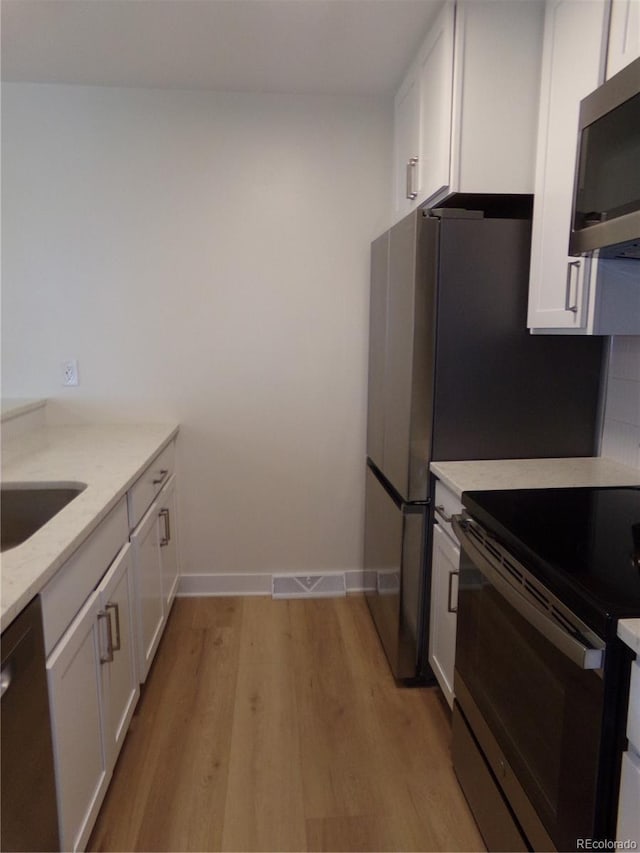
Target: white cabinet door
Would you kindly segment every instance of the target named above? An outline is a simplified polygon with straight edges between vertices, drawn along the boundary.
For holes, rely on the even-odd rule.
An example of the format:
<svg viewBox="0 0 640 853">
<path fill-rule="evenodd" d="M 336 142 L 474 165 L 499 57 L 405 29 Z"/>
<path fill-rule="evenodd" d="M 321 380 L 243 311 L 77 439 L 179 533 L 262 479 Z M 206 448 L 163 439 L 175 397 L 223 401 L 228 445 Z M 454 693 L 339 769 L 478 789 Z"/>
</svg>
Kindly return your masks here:
<svg viewBox="0 0 640 853">
<path fill-rule="evenodd" d="M 163 489 L 158 498 L 160 531 L 160 551 L 162 571 L 162 584 L 165 609 L 167 615 L 174 600 L 179 578 L 179 562 L 177 532 L 177 516 L 176 479 L 174 475 L 169 482 Z"/>
<path fill-rule="evenodd" d="M 607 65 L 606 78 L 608 79 L 634 60 L 640 56 L 640 0 L 612 0 L 607 58 Z"/>
<path fill-rule="evenodd" d="M 449 189 L 452 124 L 453 75 L 454 59 L 454 34 L 455 8 L 453 3 L 447 2 L 427 35 L 418 60 L 420 132 L 420 143 L 418 168 L 419 176 L 419 200 L 424 201 L 441 196 Z"/>
<path fill-rule="evenodd" d="M 456 634 L 457 585 L 459 572 L 460 550 L 436 522 L 433 531 L 431 598 L 429 652 L 429 662 L 448 703 L 452 708 L 454 695 L 453 686 Z"/>
<path fill-rule="evenodd" d="M 607 9 L 606 0 L 548 0 L 546 8 L 537 147 L 528 320 L 529 328 L 585 331 L 587 322 L 589 264 L 583 259 L 567 255 L 571 218 L 579 107 L 580 101 L 603 81 Z"/>
<path fill-rule="evenodd" d="M 395 99 L 394 106 L 394 214 L 397 219 L 401 218 L 413 209 L 419 188 L 419 83 L 413 70 L 406 78 Z"/>
<path fill-rule="evenodd" d="M 628 740 L 627 750 L 623 754 L 621 772 L 618 810 L 617 841 L 633 841 L 640 842 L 640 661 L 636 658 L 631 667 L 631 672 L 628 711 L 626 732 Z"/>
<path fill-rule="evenodd" d="M 627 841 L 631 840 L 640 843 L 640 756 L 632 750 L 623 752 L 618 810 L 617 833 L 617 841 Z"/>
<path fill-rule="evenodd" d="M 98 626 L 99 596 L 93 593 L 65 633 L 47 661 L 47 670 L 51 708 L 61 844 L 61 849 L 67 851 L 84 849 L 105 793 L 110 776 L 105 757 L 103 738 L 100 662 L 101 655 Z"/>
<path fill-rule="evenodd" d="M 104 651 L 101 669 L 101 682 L 103 705 L 104 737 L 107 768 L 112 771 L 126 735 L 139 695 L 139 687 L 132 618 L 134 597 L 133 592 L 133 566 L 131 546 L 126 544 L 99 585 L 101 646 Z"/>
<path fill-rule="evenodd" d="M 158 504 L 154 502 L 130 538 L 134 553 L 134 569 L 137 625 L 136 638 L 138 662 L 138 676 L 141 683 L 145 681 L 163 631 L 165 618 L 165 611 L 162 588 L 162 574 L 159 543 Z"/>
<path fill-rule="evenodd" d="M 435 206 L 454 193 L 492 193 L 529 194 L 533 191 L 534 139 L 536 126 L 542 35 L 542 5 L 537 2 L 513 2 L 509 0 L 445 0 L 411 66 L 395 98 L 394 219 L 398 220 L 419 205 Z"/>
</svg>

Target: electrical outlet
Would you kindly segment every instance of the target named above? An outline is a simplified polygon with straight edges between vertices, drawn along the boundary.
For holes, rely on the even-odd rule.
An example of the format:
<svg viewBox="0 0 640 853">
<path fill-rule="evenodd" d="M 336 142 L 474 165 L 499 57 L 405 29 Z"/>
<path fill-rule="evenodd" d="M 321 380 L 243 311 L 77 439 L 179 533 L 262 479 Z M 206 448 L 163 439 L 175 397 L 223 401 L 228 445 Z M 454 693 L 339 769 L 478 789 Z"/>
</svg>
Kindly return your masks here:
<svg viewBox="0 0 640 853">
<path fill-rule="evenodd" d="M 77 386 L 79 382 L 78 375 L 78 361 L 74 359 L 63 362 L 62 367 L 62 381 L 64 386 Z"/>
</svg>

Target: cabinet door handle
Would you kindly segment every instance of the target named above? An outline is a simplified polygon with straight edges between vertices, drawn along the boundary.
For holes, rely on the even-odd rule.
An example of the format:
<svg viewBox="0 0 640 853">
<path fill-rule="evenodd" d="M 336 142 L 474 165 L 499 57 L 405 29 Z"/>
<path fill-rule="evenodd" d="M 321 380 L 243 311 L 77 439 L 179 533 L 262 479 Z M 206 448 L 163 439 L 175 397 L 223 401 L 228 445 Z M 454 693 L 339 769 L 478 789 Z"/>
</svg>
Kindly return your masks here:
<svg viewBox="0 0 640 853">
<path fill-rule="evenodd" d="M 166 478 L 168 474 L 168 469 L 161 469 L 159 473 L 160 473 L 160 477 L 158 478 L 153 479 L 152 482 L 154 485 L 158 485 L 163 483 Z"/>
<path fill-rule="evenodd" d="M 414 177 L 418 161 L 418 157 L 411 157 L 408 161 L 406 167 L 406 199 L 412 200 L 416 198 L 418 194 L 414 187 Z"/>
<path fill-rule="evenodd" d="M 453 576 L 459 576 L 459 571 L 453 571 L 449 573 L 448 586 L 448 605 L 447 609 L 449 613 L 457 613 L 457 606 L 453 607 L 451 603 L 452 598 Z"/>
<path fill-rule="evenodd" d="M 160 546 L 163 547 L 169 544 L 171 539 L 170 516 L 170 512 L 168 508 L 164 508 L 160 510 L 159 514 L 163 519 L 164 523 L 165 533 L 164 537 L 160 541 Z"/>
<path fill-rule="evenodd" d="M 100 658 L 100 663 L 108 663 L 114 661 L 114 651 L 110 613 L 106 610 L 98 612 L 98 621 L 106 619 L 107 627 L 107 649 L 104 655 L 101 651 Z"/>
<path fill-rule="evenodd" d="M 105 610 L 109 611 L 113 610 L 115 614 L 115 631 L 116 637 L 115 644 L 112 640 L 112 650 L 113 652 L 121 650 L 120 620 L 119 615 L 119 603 L 107 603 Z"/>
<path fill-rule="evenodd" d="M 4 695 L 10 688 L 13 678 L 13 661 L 11 660 L 1 669 L 0 680 L 0 697 Z"/>
<path fill-rule="evenodd" d="M 575 313 L 578 313 L 578 274 L 581 264 L 579 260 L 568 262 L 567 269 L 567 273 L 565 297 L 565 310 Z M 574 277 L 573 275 L 574 269 L 576 274 L 575 279 L 576 283 L 575 292 L 575 300 L 572 304 L 571 296 L 572 284 Z"/>
<path fill-rule="evenodd" d="M 444 505 L 435 505 L 435 512 L 447 523 L 451 523 L 453 518 L 453 514 L 447 516 Z"/>
</svg>

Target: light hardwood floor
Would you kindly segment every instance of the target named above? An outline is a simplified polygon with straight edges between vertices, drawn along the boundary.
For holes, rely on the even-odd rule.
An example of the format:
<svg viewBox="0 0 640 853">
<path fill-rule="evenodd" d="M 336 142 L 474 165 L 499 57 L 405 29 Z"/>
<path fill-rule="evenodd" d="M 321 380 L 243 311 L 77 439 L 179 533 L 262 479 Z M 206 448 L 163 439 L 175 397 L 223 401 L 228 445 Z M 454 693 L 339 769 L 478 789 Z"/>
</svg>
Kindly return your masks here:
<svg viewBox="0 0 640 853">
<path fill-rule="evenodd" d="M 363 597 L 312 600 L 273 600 L 269 598 L 177 599 L 88 847 L 96 851 L 384 851 L 477 851 L 485 849 L 450 765 L 450 713 L 435 688 L 399 688 L 392 679 Z"/>
</svg>

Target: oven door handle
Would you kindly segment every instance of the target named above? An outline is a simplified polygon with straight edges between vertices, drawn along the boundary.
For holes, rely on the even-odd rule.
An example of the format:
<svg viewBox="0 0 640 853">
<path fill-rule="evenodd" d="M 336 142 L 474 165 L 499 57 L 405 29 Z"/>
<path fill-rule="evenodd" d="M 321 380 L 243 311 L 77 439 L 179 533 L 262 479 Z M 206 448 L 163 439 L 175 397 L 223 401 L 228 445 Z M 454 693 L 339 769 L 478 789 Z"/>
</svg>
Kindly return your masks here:
<svg viewBox="0 0 640 853">
<path fill-rule="evenodd" d="M 604 650 L 587 646 L 568 633 L 536 606 L 499 574 L 485 554 L 481 551 L 465 529 L 472 522 L 457 515 L 451 522 L 456 535 L 475 565 L 497 590 L 521 616 L 564 655 L 580 668 L 586 670 L 596 670 L 602 668 Z"/>
</svg>

